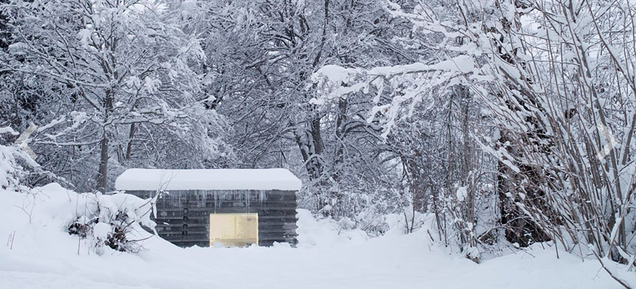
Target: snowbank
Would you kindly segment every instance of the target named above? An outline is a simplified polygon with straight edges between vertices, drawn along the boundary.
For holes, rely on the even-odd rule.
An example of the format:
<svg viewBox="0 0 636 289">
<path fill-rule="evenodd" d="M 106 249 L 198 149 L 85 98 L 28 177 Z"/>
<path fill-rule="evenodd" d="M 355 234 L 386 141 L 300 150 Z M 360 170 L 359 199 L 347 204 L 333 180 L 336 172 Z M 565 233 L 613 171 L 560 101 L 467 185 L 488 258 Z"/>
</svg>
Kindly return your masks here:
<svg viewBox="0 0 636 289">
<path fill-rule="evenodd" d="M 555 259 L 554 248 L 537 246 L 526 251 L 486 261 L 479 265 L 430 241 L 425 229 L 406 236 L 396 228 L 383 237 L 369 238 L 361 231 L 336 231 L 337 224 L 329 219 L 315 220 L 307 210 L 299 210 L 299 248 L 286 246 L 238 248 L 179 248 L 157 237 L 140 234 L 145 249 L 136 254 L 124 253 L 107 248 L 97 255 L 88 242 L 65 232 L 66 228 L 82 210 L 82 195 L 52 184 L 27 193 L 0 190 L 0 236 L 9 242 L 0 244 L 0 289 L 28 288 L 32 289 L 45 288 L 92 288 L 97 289 L 168 288 L 357 288 L 543 288 L 621 288 L 600 267 L 596 261 L 584 260 L 564 252 L 560 252 L 561 259 Z M 140 200 L 128 195 L 117 195 L 108 201 L 112 206 L 127 203 L 140 205 Z M 623 277 L 633 282 L 636 276 L 626 272 Z M 391 221 L 395 226 L 400 225 L 396 219 Z"/>
<path fill-rule="evenodd" d="M 298 227 L 297 231 L 298 235 L 298 248 L 306 248 L 315 246 L 328 247 L 342 245 L 354 245 L 368 240 L 369 236 L 363 231 L 359 229 L 351 230 L 340 230 L 340 226 L 337 222 L 330 218 L 317 220 L 313 217 L 310 211 L 302 209 L 298 209 Z"/>
<path fill-rule="evenodd" d="M 106 195 L 89 193 L 85 194 L 78 194 L 53 183 L 42 187 L 34 188 L 28 192 L 19 193 L 11 191 L 0 191 L 0 201 L 4 205 L 0 210 L 0 236 L 8 236 L 7 245 L 11 251 L 34 250 L 41 248 L 49 248 L 53 251 L 60 252 L 62 257 L 70 253 L 67 249 L 72 249 L 75 254 L 101 254 L 105 252 L 109 239 L 118 233 L 118 227 L 127 231 L 125 242 L 112 246 L 125 245 L 131 240 L 138 240 L 153 237 L 140 226 L 144 225 L 150 229 L 154 228 L 154 222 L 150 221 L 151 205 L 148 200 L 144 200 L 132 195 L 124 194 Z M 136 250 L 141 245 L 131 241 L 128 248 Z M 68 235 L 69 227 L 74 229 L 75 235 Z M 123 246 L 117 249 L 124 250 Z"/>
</svg>

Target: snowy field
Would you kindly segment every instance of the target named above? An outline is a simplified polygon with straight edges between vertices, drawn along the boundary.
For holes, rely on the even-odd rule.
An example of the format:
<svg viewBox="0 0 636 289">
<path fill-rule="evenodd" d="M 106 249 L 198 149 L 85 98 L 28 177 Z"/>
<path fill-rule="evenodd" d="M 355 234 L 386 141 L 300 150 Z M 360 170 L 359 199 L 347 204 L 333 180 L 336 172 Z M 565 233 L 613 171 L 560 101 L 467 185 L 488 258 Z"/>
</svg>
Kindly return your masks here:
<svg viewBox="0 0 636 289">
<path fill-rule="evenodd" d="M 380 238 L 369 238 L 361 232 L 350 231 L 338 233 L 329 221 L 315 221 L 309 212 L 299 209 L 299 247 L 294 249 L 288 246 L 237 248 L 195 248 L 181 249 L 155 237 L 144 241 L 145 250 L 137 254 L 119 253 L 108 249 L 99 255 L 91 251 L 87 243 L 63 231 L 68 222 L 68 214 L 61 214 L 60 209 L 72 205 L 75 193 L 50 185 L 35 196 L 0 190 L 0 236 L 3 240 L 0 249 L 0 289 L 15 289 L 132 288 L 380 288 L 593 288 L 622 288 L 601 269 L 596 260 L 581 258 L 564 253 L 557 260 L 554 248 L 537 246 L 527 251 L 513 253 L 477 264 L 431 242 L 425 231 L 405 235 L 397 228 Z M 626 272 L 622 277 L 635 282 L 636 277 Z"/>
</svg>

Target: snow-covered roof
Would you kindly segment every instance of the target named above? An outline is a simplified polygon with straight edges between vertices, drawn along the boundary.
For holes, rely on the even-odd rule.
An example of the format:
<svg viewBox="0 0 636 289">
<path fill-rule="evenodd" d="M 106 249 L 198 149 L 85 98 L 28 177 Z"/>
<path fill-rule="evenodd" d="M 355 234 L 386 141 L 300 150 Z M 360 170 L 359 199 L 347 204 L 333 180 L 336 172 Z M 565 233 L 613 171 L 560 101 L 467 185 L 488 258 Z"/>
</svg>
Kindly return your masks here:
<svg viewBox="0 0 636 289">
<path fill-rule="evenodd" d="M 286 190 L 295 191 L 300 190 L 302 184 L 300 179 L 286 169 L 202 169 L 180 170 L 150 169 L 128 169 L 117 178 L 115 182 L 115 188 L 118 190 Z"/>
</svg>

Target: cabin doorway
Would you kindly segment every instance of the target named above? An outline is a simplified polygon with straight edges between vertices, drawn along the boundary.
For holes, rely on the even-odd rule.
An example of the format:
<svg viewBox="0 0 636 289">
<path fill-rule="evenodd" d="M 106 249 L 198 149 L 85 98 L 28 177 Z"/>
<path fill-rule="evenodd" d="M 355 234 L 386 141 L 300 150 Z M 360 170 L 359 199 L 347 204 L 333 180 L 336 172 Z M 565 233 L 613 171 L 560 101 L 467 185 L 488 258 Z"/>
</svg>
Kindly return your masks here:
<svg viewBox="0 0 636 289">
<path fill-rule="evenodd" d="M 209 224 L 210 232 L 210 247 L 244 247 L 253 244 L 258 244 L 258 213 L 222 213 L 220 214 L 210 214 Z"/>
</svg>

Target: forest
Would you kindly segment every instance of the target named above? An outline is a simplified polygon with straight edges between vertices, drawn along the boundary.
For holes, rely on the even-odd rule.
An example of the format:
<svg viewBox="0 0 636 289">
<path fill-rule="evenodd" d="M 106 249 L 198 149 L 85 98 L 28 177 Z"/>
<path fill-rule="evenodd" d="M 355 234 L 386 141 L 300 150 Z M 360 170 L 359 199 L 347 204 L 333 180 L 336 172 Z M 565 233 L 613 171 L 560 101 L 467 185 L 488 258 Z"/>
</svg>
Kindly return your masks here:
<svg viewBox="0 0 636 289">
<path fill-rule="evenodd" d="M 408 233 L 418 229 L 417 214 L 434 215 L 434 228 L 427 235 L 478 263 L 508 246 L 521 248 L 544 242 L 596 259 L 612 276 L 611 264 L 618 263 L 636 269 L 636 48 L 636 2 L 624 0 L 221 0 L 0 0 L 0 145 L 13 149 L 20 166 L 6 186 L 33 187 L 54 181 L 79 192 L 113 192 L 115 178 L 129 168 L 192 169 L 215 168 L 287 168 L 302 179 L 303 187 L 298 196 L 299 206 L 320 217 L 334 219 L 342 229 L 360 229 L 372 235 L 382 235 L 388 230 L 384 215 L 400 214 Z M 614 277 L 624 287 L 636 286 Z"/>
</svg>

